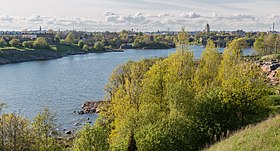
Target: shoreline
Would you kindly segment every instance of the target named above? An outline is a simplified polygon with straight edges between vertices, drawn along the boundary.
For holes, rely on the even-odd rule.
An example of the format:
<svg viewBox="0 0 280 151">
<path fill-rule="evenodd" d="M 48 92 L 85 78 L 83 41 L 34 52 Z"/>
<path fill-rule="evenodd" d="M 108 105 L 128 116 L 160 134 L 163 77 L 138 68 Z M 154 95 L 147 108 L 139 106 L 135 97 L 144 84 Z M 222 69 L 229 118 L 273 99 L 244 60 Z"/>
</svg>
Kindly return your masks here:
<svg viewBox="0 0 280 151">
<path fill-rule="evenodd" d="M 124 52 L 122 51 L 106 51 L 108 50 L 102 51 L 90 51 L 88 52 L 80 50 L 74 51 L 70 51 L 62 52 L 51 50 L 22 50 L 24 51 L 16 50 L 4 50 L 0 51 L 0 65 L 11 64 L 26 62 L 37 61 L 43 61 L 57 59 L 73 55 L 78 55 L 94 53 L 98 53 L 117 52 Z"/>
<path fill-rule="evenodd" d="M 88 51 L 78 50 L 72 51 L 74 50 L 70 50 L 63 52 L 64 51 L 45 50 L 22 50 L 10 49 L 8 50 L 0 50 L 0 65 L 12 64 L 25 62 L 38 61 L 45 61 L 50 60 L 57 59 L 73 55 L 78 55 L 94 53 L 101 53 L 120 52 L 124 52 L 124 50 L 129 50 L 127 49 L 119 49 L 121 50 L 112 49 L 100 51 Z M 171 49 L 169 48 L 164 48 L 167 49 Z M 138 50 L 142 50 L 144 49 L 140 49 Z"/>
</svg>

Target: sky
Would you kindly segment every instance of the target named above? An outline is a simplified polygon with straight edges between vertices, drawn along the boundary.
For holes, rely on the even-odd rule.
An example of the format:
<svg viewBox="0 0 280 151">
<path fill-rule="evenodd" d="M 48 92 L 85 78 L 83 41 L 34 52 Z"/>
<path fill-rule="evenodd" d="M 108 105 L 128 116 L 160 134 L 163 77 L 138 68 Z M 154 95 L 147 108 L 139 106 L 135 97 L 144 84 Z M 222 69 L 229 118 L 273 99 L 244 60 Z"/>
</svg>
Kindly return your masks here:
<svg viewBox="0 0 280 151">
<path fill-rule="evenodd" d="M 41 25 L 43 29 L 66 30 L 107 31 L 114 31 L 129 30 L 133 29 L 139 31 L 177 31 L 184 27 L 189 31 L 198 31 L 203 30 L 206 24 L 209 23 L 212 30 L 219 31 L 240 30 L 251 31 L 266 31 L 271 29 L 273 21 L 276 24 L 275 29 L 280 31 L 280 0 L 0 0 L 0 31 L 11 30 L 15 30 L 20 31 L 25 29 L 32 30 L 37 30 Z"/>
</svg>

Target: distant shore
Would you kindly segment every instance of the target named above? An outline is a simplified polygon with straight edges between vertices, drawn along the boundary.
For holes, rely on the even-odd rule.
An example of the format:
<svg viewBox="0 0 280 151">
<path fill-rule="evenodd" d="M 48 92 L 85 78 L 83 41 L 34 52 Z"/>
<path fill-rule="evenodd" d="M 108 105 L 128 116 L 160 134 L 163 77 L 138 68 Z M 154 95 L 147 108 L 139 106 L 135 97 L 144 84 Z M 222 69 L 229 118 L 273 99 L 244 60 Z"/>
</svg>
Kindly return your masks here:
<svg viewBox="0 0 280 151">
<path fill-rule="evenodd" d="M 0 65 L 15 63 L 25 62 L 34 61 L 39 61 L 56 59 L 64 57 L 71 55 L 85 54 L 92 53 L 96 53 L 115 52 L 124 52 L 120 50 L 119 51 L 115 50 L 94 51 L 86 51 L 78 50 L 72 51 L 74 50 L 62 52 L 51 50 L 3 50 L 1 51 L 0 52 Z"/>
</svg>

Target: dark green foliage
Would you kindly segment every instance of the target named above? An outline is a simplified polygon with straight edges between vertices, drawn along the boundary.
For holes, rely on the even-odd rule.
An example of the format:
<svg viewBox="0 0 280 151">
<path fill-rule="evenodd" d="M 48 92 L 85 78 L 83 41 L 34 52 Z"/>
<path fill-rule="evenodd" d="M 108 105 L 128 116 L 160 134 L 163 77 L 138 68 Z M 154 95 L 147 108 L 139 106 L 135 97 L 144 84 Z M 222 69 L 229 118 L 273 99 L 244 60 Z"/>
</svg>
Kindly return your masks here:
<svg viewBox="0 0 280 151">
<path fill-rule="evenodd" d="M 15 39 L 15 38 L 9 41 L 10 46 L 14 47 L 18 47 L 20 44 L 20 40 L 19 39 Z"/>
<path fill-rule="evenodd" d="M 0 47 L 4 47 L 8 44 L 7 43 L 3 37 L 1 37 L 0 40 Z"/>
</svg>

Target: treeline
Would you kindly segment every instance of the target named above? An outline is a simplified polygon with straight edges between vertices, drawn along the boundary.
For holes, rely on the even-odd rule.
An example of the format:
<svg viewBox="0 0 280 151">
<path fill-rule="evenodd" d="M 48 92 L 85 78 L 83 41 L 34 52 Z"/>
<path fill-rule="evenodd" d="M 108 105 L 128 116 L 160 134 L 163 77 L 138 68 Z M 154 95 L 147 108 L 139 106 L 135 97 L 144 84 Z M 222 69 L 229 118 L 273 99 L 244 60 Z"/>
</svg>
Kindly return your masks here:
<svg viewBox="0 0 280 151">
<path fill-rule="evenodd" d="M 241 56 L 242 48 L 244 45 L 244 39 L 236 39 L 231 42 L 221 56 L 212 41 L 208 41 L 206 48 L 199 60 L 195 60 L 193 51 L 189 50 L 186 39 L 187 35 L 185 32 L 180 32 L 177 39 L 178 42 L 177 51 L 167 58 L 151 59 L 146 59 L 139 62 L 130 62 L 116 69 L 111 76 L 110 81 L 106 88 L 108 96 L 108 100 L 101 110 L 100 117 L 98 121 L 92 126 L 87 126 L 80 131 L 74 143 L 74 150 L 126 150 L 130 151 L 141 150 L 159 150 L 199 150 L 227 135 L 227 133 L 237 130 L 249 124 L 255 123 L 267 117 L 269 113 L 269 104 L 266 99 L 270 91 L 265 83 L 259 67 L 250 62 L 244 61 Z"/>
<path fill-rule="evenodd" d="M 0 47 L 5 48 L 3 47 L 8 47 L 23 48 L 21 47 L 26 48 L 43 49 L 50 49 L 50 45 L 46 40 L 46 39 L 42 37 L 38 37 L 35 41 L 25 41 L 21 42 L 20 39 L 14 38 L 7 42 L 7 40 L 5 40 L 2 36 L 0 39 Z"/>
<path fill-rule="evenodd" d="M 38 38 L 34 39 L 22 38 L 14 37 L 0 37 L 0 48 L 5 48 L 10 47 L 27 49 L 51 49 L 56 50 L 58 45 L 66 45 L 74 47 L 81 50 L 88 51 L 102 51 L 114 49 L 162 49 L 173 48 L 175 47 L 174 40 L 175 35 L 168 34 L 164 35 L 154 34 L 145 34 L 141 32 L 135 32 L 123 30 L 122 32 L 116 32 L 94 33 L 88 33 L 75 31 L 69 32 L 62 32 L 58 31 L 58 32 L 51 31 L 51 33 L 38 35 Z"/>
<path fill-rule="evenodd" d="M 280 35 L 278 34 L 264 34 L 257 38 L 255 43 L 254 44 L 254 48 L 257 52 L 258 54 L 263 55 L 276 54 L 280 53 Z"/>
<path fill-rule="evenodd" d="M 170 48 L 175 46 L 174 41 L 174 36 L 172 35 L 161 35 L 155 34 L 151 35 L 145 34 L 141 32 L 137 33 L 130 31 L 123 30 L 123 31 L 116 33 L 118 32 L 113 32 L 97 33 L 85 34 L 87 33 L 82 34 L 78 32 L 70 32 L 66 35 L 64 35 L 60 32 L 59 31 L 56 35 L 57 39 L 65 39 L 65 42 L 69 44 L 76 44 L 80 47 L 82 48 L 85 46 L 91 48 L 96 47 L 97 43 L 102 46 L 103 46 L 103 49 L 146 49 L 165 49 Z"/>
</svg>

